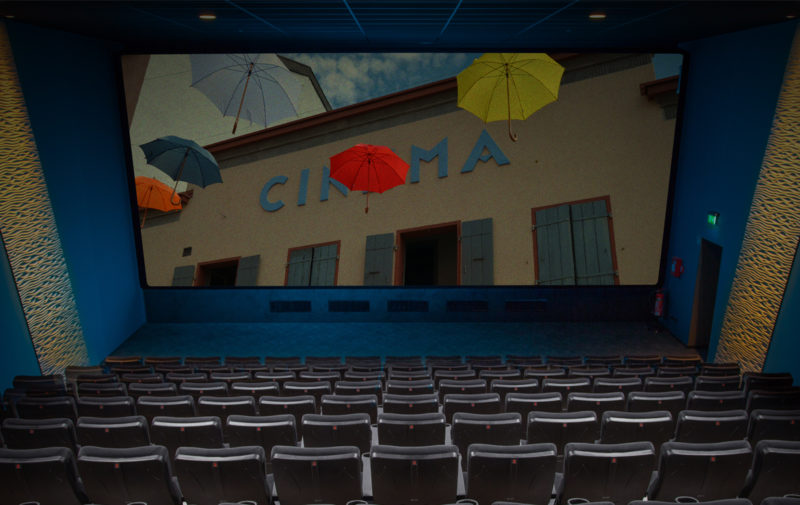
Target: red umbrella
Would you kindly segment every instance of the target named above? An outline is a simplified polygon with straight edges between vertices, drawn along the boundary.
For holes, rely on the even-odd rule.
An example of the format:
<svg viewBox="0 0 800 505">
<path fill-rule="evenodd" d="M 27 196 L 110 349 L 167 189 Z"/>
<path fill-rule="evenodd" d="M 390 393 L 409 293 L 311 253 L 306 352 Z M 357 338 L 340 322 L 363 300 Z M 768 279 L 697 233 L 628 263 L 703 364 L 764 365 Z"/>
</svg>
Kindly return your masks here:
<svg viewBox="0 0 800 505">
<path fill-rule="evenodd" d="M 369 192 L 381 193 L 396 186 L 404 184 L 409 168 L 408 164 L 387 147 L 364 144 L 359 144 L 331 157 L 330 176 L 342 183 L 351 190 L 362 191 L 367 191 L 367 205 L 364 212 L 368 212 L 368 202 Z"/>
</svg>

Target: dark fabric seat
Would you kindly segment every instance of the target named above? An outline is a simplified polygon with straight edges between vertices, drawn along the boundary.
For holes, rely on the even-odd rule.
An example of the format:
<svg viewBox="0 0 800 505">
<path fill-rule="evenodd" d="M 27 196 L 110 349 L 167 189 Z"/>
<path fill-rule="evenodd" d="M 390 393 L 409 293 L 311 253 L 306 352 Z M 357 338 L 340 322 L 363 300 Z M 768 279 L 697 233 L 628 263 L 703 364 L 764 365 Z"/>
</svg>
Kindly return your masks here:
<svg viewBox="0 0 800 505">
<path fill-rule="evenodd" d="M 438 397 L 435 393 L 427 394 L 415 394 L 411 395 L 401 394 L 392 394 L 388 393 L 384 395 L 383 410 L 385 413 L 406 414 L 435 413 L 439 411 L 439 404 Z"/>
<path fill-rule="evenodd" d="M 36 503 L 40 505 L 80 505 L 88 502 L 82 482 L 79 476 L 73 451 L 64 447 L 49 447 L 36 449 L 0 449 L 0 487 L 1 491 L 0 502 L 11 504 Z"/>
<path fill-rule="evenodd" d="M 528 418 L 528 414 L 533 411 L 561 412 L 563 402 L 561 393 L 557 392 L 543 393 L 518 393 L 507 393 L 504 404 L 504 410 L 507 412 L 516 412 L 520 414 L 523 420 L 523 433 L 521 438 L 524 438 L 524 433 L 528 430 L 525 425 Z"/>
<path fill-rule="evenodd" d="M 451 423 L 453 415 L 457 412 L 463 412 L 479 414 L 496 414 L 502 412 L 503 406 L 498 393 L 481 393 L 477 394 L 448 394 L 444 396 L 442 407 L 442 412 L 445 416 L 448 423 Z"/>
<path fill-rule="evenodd" d="M 548 378 L 543 380 L 542 385 L 542 393 L 554 392 L 558 392 L 562 394 L 562 409 L 566 409 L 568 395 L 575 392 L 590 393 L 592 390 L 592 380 L 588 377 L 574 377 L 570 378 Z"/>
<path fill-rule="evenodd" d="M 337 381 L 334 385 L 334 394 L 339 395 L 376 395 L 378 405 L 382 405 L 383 397 L 382 381 L 378 378 L 373 380 L 347 380 Z"/>
<path fill-rule="evenodd" d="M 182 447 L 177 450 L 174 459 L 174 471 L 181 485 L 181 490 L 187 502 L 196 505 L 217 505 L 221 502 L 227 501 L 261 505 L 269 505 L 271 501 L 271 494 L 267 480 L 265 451 L 261 446 L 244 446 L 238 447 L 213 449 L 193 447 Z"/>
<path fill-rule="evenodd" d="M 80 445 L 121 448 L 126 447 L 136 447 L 150 444 L 149 429 L 147 419 L 143 416 L 127 416 L 123 417 L 80 417 L 76 425 L 77 439 Z"/>
<path fill-rule="evenodd" d="M 746 394 L 742 391 L 700 391 L 696 390 L 688 392 L 686 408 L 690 410 L 704 410 L 708 411 L 717 410 L 733 410 L 746 408 Z"/>
<path fill-rule="evenodd" d="M 177 480 L 172 474 L 169 453 L 165 447 L 157 445 L 150 445 L 133 448 L 108 448 L 89 446 L 82 447 L 78 456 L 78 468 L 88 496 L 92 503 L 107 505 L 123 505 L 135 502 L 147 503 L 147 505 L 180 505 L 182 496 Z"/>
<path fill-rule="evenodd" d="M 127 396 L 128 392 L 126 384 L 122 382 L 97 382 L 81 383 L 79 382 L 77 386 L 77 391 L 78 397 L 104 397 Z"/>
<path fill-rule="evenodd" d="M 223 447 L 223 435 L 221 421 L 217 416 L 191 417 L 178 417 L 156 416 L 151 423 L 150 433 L 152 443 L 166 447 L 169 451 L 170 456 L 174 456 L 175 452 L 179 447 L 188 446 L 194 447 L 213 448 Z"/>
<path fill-rule="evenodd" d="M 378 404 L 378 400 L 377 395 L 371 394 L 345 395 L 338 394 L 333 395 L 323 395 L 321 401 L 321 410 L 322 414 L 331 415 L 341 415 L 359 413 L 367 414 L 371 424 L 377 424 Z"/>
<path fill-rule="evenodd" d="M 311 448 L 280 445 L 273 447 L 271 457 L 278 501 L 283 505 L 302 505 L 316 503 L 336 505 L 345 505 L 349 500 L 362 500 L 362 476 L 360 452 L 356 446 L 326 447 Z"/>
<path fill-rule="evenodd" d="M 626 395 L 631 391 L 641 391 L 643 388 L 643 382 L 641 378 L 633 376 L 627 377 L 602 377 L 598 378 L 593 381 L 593 392 L 597 393 L 620 392 Z"/>
<path fill-rule="evenodd" d="M 647 377 L 644 382 L 644 386 L 643 390 L 646 392 L 662 392 L 681 391 L 688 395 L 688 393 L 694 389 L 694 379 L 690 376 L 662 376 L 660 375 L 656 377 Z M 658 369 L 660 374 L 662 369 Z"/>
<path fill-rule="evenodd" d="M 77 438 L 73 421 L 67 418 L 50 418 L 40 419 L 8 418 L 2 421 L 2 432 L 6 447 L 13 449 L 30 449 L 50 447 L 65 447 L 77 453 Z"/>
<path fill-rule="evenodd" d="M 665 410 L 660 411 L 640 412 L 614 411 L 604 411 L 601 421 L 600 443 L 625 443 L 639 441 L 650 441 L 653 445 L 657 454 L 662 444 L 672 438 L 674 431 L 674 421 L 670 412 Z"/>
<path fill-rule="evenodd" d="M 617 392 L 601 393 L 581 393 L 577 392 L 569 393 L 567 399 L 567 411 L 594 411 L 601 419 L 603 412 L 610 410 L 624 410 L 626 403 L 626 398 L 624 392 L 618 391 Z"/>
<path fill-rule="evenodd" d="M 474 394 L 485 393 L 487 392 L 488 384 L 485 379 L 467 379 L 461 380 L 443 379 L 439 381 L 438 389 L 439 399 L 443 404 L 445 394 Z"/>
<path fill-rule="evenodd" d="M 377 423 L 378 443 L 382 445 L 407 446 L 441 445 L 445 443 L 446 429 L 446 420 L 443 414 L 437 412 L 417 414 L 397 414 L 384 412 L 379 414 Z"/>
<path fill-rule="evenodd" d="M 185 395 L 191 395 L 196 401 L 202 396 L 228 396 L 228 386 L 226 382 L 220 381 L 209 382 L 191 381 L 180 383 L 178 389 L 180 394 Z"/>
<path fill-rule="evenodd" d="M 746 438 L 749 418 L 747 412 L 743 410 L 717 411 L 705 411 L 683 410 L 678 415 L 674 440 L 681 442 L 719 442 L 733 440 L 742 440 Z"/>
<path fill-rule="evenodd" d="M 800 410 L 784 410 L 756 409 L 751 412 L 748 427 L 748 433 L 747 438 L 753 446 L 762 440 L 767 440 L 771 439 L 778 440 L 800 441 Z"/>
<path fill-rule="evenodd" d="M 271 462 L 270 457 L 272 448 L 277 445 L 297 445 L 299 438 L 294 416 L 290 414 L 281 414 L 268 416 L 253 416 L 231 415 L 227 417 L 224 426 L 224 435 L 230 447 L 253 446 L 259 446 L 264 449 L 268 474 L 271 473 Z"/>
<path fill-rule="evenodd" d="M 792 387 L 794 380 L 792 374 L 787 372 L 772 373 L 760 372 L 745 372 L 742 377 L 742 389 L 746 392 L 757 390 L 765 390 L 770 391 L 787 389 Z"/>
<path fill-rule="evenodd" d="M 453 503 L 457 499 L 459 470 L 459 453 L 457 447 L 450 445 L 441 445 L 417 447 L 405 447 L 374 445 L 370 452 L 370 461 L 373 501 L 382 505 L 404 505 L 412 503 L 427 504 Z"/>
<path fill-rule="evenodd" d="M 272 381 L 259 381 L 255 382 L 234 382 L 229 385 L 229 394 L 232 396 L 250 395 L 257 403 L 259 396 L 278 396 L 280 393 L 280 386 L 278 382 Z"/>
<path fill-rule="evenodd" d="M 161 383 L 132 383 L 128 385 L 128 395 L 136 399 L 140 396 L 177 396 L 178 391 L 176 384 L 169 382 L 165 382 Z"/>
<path fill-rule="evenodd" d="M 435 392 L 434 384 L 432 380 L 428 378 L 410 380 L 392 379 L 390 378 L 386 383 L 386 394 L 403 395 L 408 395 L 431 394 Z"/>
<path fill-rule="evenodd" d="M 136 405 L 136 410 L 139 415 L 144 415 L 150 421 L 157 416 L 190 417 L 196 415 L 195 401 L 191 395 L 161 396 L 154 396 L 144 395 L 137 398 Z"/>
<path fill-rule="evenodd" d="M 70 396 L 36 397 L 26 397 L 18 398 L 11 406 L 16 417 L 31 419 L 62 418 L 67 418 L 76 421 L 78 416 L 76 402 L 74 398 Z"/>
<path fill-rule="evenodd" d="M 94 417 L 120 417 L 136 415 L 135 398 L 128 396 L 116 396 L 106 397 L 100 396 L 98 397 L 80 397 L 77 401 L 77 409 L 79 417 L 87 416 Z"/>
<path fill-rule="evenodd" d="M 789 495 L 800 495 L 800 480 L 798 476 L 798 468 L 800 468 L 800 441 L 762 440 L 755 445 L 753 463 L 744 486 L 739 496 L 746 498 L 755 504 L 761 504 L 764 498 Z"/>
<path fill-rule="evenodd" d="M 597 415 L 594 411 L 564 412 L 530 411 L 527 420 L 527 433 L 526 440 L 528 444 L 539 443 L 551 443 L 555 445 L 559 454 L 563 454 L 565 445 L 571 442 L 584 442 L 589 443 L 593 442 L 598 438 L 599 430 L 599 424 Z"/>
<path fill-rule="evenodd" d="M 462 466 L 466 471 L 467 449 L 473 443 L 497 445 L 519 445 L 522 428 L 522 419 L 518 413 L 480 414 L 458 412 L 453 415 L 451 429 L 451 442 L 458 447 L 461 456 Z"/>
<path fill-rule="evenodd" d="M 352 413 L 354 414 L 328 415 L 306 414 L 302 419 L 303 447 L 320 447 L 353 446 L 358 447 L 361 453 L 368 453 L 372 442 L 372 433 L 370 417 L 367 413 Z"/>
<path fill-rule="evenodd" d="M 740 390 L 740 379 L 739 375 L 701 375 L 695 378 L 695 390 L 700 391 L 736 391 Z"/>
<path fill-rule="evenodd" d="M 770 390 L 749 390 L 748 395 L 746 409 L 749 412 L 757 409 L 794 410 L 800 410 L 800 387 L 793 387 L 793 388 Z"/>
<path fill-rule="evenodd" d="M 540 504 L 547 504 L 550 500 L 555 478 L 557 449 L 554 444 L 528 444 L 511 446 L 501 445 L 472 444 L 468 447 L 466 468 L 467 468 L 466 492 L 467 498 L 475 500 L 480 504 L 501 501 L 511 501 L 519 503 Z"/>
<path fill-rule="evenodd" d="M 312 395 L 315 400 L 316 413 L 320 413 L 322 395 L 332 394 L 332 381 L 287 381 L 282 384 L 283 390 L 282 394 L 289 396 Z"/>
<path fill-rule="evenodd" d="M 196 404 L 198 415 L 203 416 L 216 416 L 224 420 L 229 415 L 250 415 L 252 416 L 257 414 L 256 401 L 251 395 L 244 396 L 202 396 L 197 399 Z"/>
<path fill-rule="evenodd" d="M 301 435 L 300 431 L 302 416 L 305 414 L 313 414 L 317 412 L 315 396 L 309 395 L 287 396 L 277 396 L 265 395 L 258 398 L 258 411 L 260 416 L 271 416 L 283 414 L 292 414 L 295 418 L 295 425 L 298 430 L 298 435 Z"/>
<path fill-rule="evenodd" d="M 644 412 L 656 410 L 668 410 L 676 420 L 680 412 L 685 409 L 686 395 L 684 391 L 646 392 L 633 391 L 628 393 L 626 406 L 626 410 L 633 412 Z"/>
<path fill-rule="evenodd" d="M 540 387 L 538 379 L 532 378 L 528 378 L 508 379 L 505 378 L 501 379 L 495 379 L 490 382 L 490 392 L 497 393 L 499 394 L 502 402 L 505 402 L 506 395 L 509 393 L 539 393 Z"/>
</svg>

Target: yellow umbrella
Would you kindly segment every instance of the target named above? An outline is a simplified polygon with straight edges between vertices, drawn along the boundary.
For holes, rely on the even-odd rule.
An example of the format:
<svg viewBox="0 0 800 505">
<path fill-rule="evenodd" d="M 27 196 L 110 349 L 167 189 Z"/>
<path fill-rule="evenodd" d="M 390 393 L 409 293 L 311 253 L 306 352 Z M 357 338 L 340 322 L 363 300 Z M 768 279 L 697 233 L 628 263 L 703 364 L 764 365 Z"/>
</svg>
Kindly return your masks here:
<svg viewBox="0 0 800 505">
<path fill-rule="evenodd" d="M 458 106 L 474 114 L 486 122 L 507 120 L 511 141 L 517 141 L 517 135 L 511 132 L 511 119 L 524 120 L 537 110 L 557 99 L 560 84 L 564 69 L 561 65 L 544 53 L 485 53 L 457 76 L 458 90 Z"/>
</svg>

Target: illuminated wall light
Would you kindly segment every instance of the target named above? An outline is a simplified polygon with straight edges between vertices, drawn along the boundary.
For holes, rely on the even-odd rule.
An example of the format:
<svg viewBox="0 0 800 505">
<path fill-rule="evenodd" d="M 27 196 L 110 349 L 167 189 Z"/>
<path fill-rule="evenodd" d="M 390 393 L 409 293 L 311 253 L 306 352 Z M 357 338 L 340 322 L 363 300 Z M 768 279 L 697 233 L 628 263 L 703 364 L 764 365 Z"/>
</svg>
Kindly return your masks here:
<svg viewBox="0 0 800 505">
<path fill-rule="evenodd" d="M 46 184 L 17 73 L 5 24 L 0 21 L 0 115 L 3 119 L 3 127 L 0 131 L 0 159 L 4 160 L 0 174 L 0 229 L 32 342 L 42 374 L 61 373 L 67 365 L 88 365 L 88 355 L 78 312 Z"/>
<path fill-rule="evenodd" d="M 607 17 L 605 13 L 601 12 L 594 12 L 589 14 L 589 18 L 593 20 L 603 20 Z"/>
<path fill-rule="evenodd" d="M 717 362 L 740 362 L 743 371 L 761 371 L 763 367 L 791 270 L 800 234 L 800 172 L 796 167 L 800 156 L 800 94 L 800 28 L 795 34 L 780 93 L 767 146 L 753 198 L 731 291 L 721 327 L 719 344 L 715 358 Z"/>
<path fill-rule="evenodd" d="M 217 16 L 214 13 L 210 12 L 203 12 L 198 15 L 199 19 L 207 21 L 217 20 Z"/>
</svg>

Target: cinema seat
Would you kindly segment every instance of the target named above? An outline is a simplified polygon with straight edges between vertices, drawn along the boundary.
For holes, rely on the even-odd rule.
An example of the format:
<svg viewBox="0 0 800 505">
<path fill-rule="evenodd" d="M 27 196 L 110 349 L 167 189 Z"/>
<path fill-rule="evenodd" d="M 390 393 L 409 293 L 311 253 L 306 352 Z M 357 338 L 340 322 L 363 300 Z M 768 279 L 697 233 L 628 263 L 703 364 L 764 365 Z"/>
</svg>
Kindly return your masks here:
<svg viewBox="0 0 800 505">
<path fill-rule="evenodd" d="M 577 392 L 569 393 L 567 397 L 567 411 L 594 411 L 597 415 L 601 419 L 603 412 L 609 410 L 624 410 L 626 403 L 626 398 L 624 392 L 616 391 L 618 392 L 600 393 L 579 393 Z"/>
<path fill-rule="evenodd" d="M 384 413 L 409 414 L 434 413 L 439 412 L 439 404 L 438 397 L 435 393 L 427 394 L 415 394 L 411 395 L 401 394 L 392 394 L 388 393 L 384 395 L 383 409 Z"/>
<path fill-rule="evenodd" d="M 165 374 L 165 381 L 171 382 L 177 385 L 187 382 L 208 382 L 208 374 L 203 372 L 197 372 L 173 371 Z"/>
<path fill-rule="evenodd" d="M 594 366 L 581 365 L 568 368 L 568 377 L 573 378 L 586 377 L 592 380 L 599 378 L 606 378 L 611 377 L 611 373 L 608 367 L 602 366 Z"/>
<path fill-rule="evenodd" d="M 561 367 L 557 367 L 549 365 L 540 365 L 538 366 L 526 368 L 523 373 L 523 378 L 534 378 L 540 381 L 540 383 L 546 379 L 553 378 L 567 378 L 567 373 L 565 369 Z"/>
<path fill-rule="evenodd" d="M 175 396 L 141 396 L 137 398 L 136 405 L 136 410 L 139 415 L 144 415 L 150 421 L 157 416 L 190 417 L 196 415 L 195 401 L 191 395 L 177 395 Z"/>
<path fill-rule="evenodd" d="M 368 453 L 372 443 L 372 433 L 370 416 L 365 413 L 352 413 L 354 414 L 328 415 L 307 414 L 302 417 L 302 438 L 304 447 L 321 447 L 356 446 L 362 454 Z"/>
<path fill-rule="evenodd" d="M 164 383 L 164 374 L 160 373 L 145 372 L 129 373 L 120 373 L 120 381 L 125 384 L 138 383 Z"/>
<path fill-rule="evenodd" d="M 470 444 L 513 445 L 520 445 L 520 435 L 522 431 L 522 420 L 520 414 L 514 412 L 510 413 L 488 414 L 477 414 L 457 412 L 453 415 L 451 429 L 451 442 L 458 447 L 461 456 L 462 466 L 466 471 L 467 451 Z"/>
<path fill-rule="evenodd" d="M 533 378 L 503 379 L 497 379 L 491 380 L 490 387 L 490 392 L 496 393 L 500 394 L 501 402 L 505 402 L 505 398 L 508 393 L 538 393 L 540 388 L 538 379 Z"/>
<path fill-rule="evenodd" d="M 695 378 L 695 390 L 700 391 L 740 391 L 740 377 L 737 375 L 722 375 L 718 376 L 714 375 L 701 375 Z"/>
<path fill-rule="evenodd" d="M 748 499 L 755 504 L 761 504 L 764 498 L 789 495 L 800 495 L 800 480 L 798 476 L 798 468 L 800 468 L 800 442 L 794 441 L 762 440 L 755 445 L 753 464 L 741 493 L 740 496 Z"/>
<path fill-rule="evenodd" d="M 144 416 L 111 417 L 80 417 L 77 422 L 76 429 L 78 443 L 82 446 L 93 446 L 119 448 L 141 446 L 150 444 L 148 421 Z"/>
<path fill-rule="evenodd" d="M 377 424 L 378 402 L 377 395 L 370 394 L 346 395 L 337 394 L 333 395 L 323 395 L 321 402 L 321 410 L 322 414 L 333 415 L 341 415 L 359 413 L 364 413 L 368 415 L 371 424 Z"/>
<path fill-rule="evenodd" d="M 626 410 L 633 412 L 644 412 L 658 410 L 668 410 L 672 415 L 676 420 L 680 412 L 685 409 L 686 395 L 683 391 L 647 392 L 632 391 L 628 393 L 626 406 Z"/>
<path fill-rule="evenodd" d="M 64 447 L 77 452 L 77 438 L 73 421 L 67 418 L 26 419 L 16 418 L 8 418 L 2 421 L 2 433 L 6 447 L 13 449 L 30 449 L 50 447 Z"/>
<path fill-rule="evenodd" d="M 738 362 L 729 362 L 713 363 L 705 362 L 700 365 L 700 376 L 741 376 L 741 369 Z"/>
<path fill-rule="evenodd" d="M 436 370 L 433 374 L 434 387 L 438 390 L 439 389 L 441 380 L 448 380 L 453 381 L 477 379 L 477 371 L 470 369 L 463 370 Z"/>
<path fill-rule="evenodd" d="M 403 395 L 408 395 L 431 394 L 435 392 L 434 384 L 431 379 L 423 378 L 421 379 L 408 380 L 398 379 L 389 379 L 386 383 L 386 394 Z"/>
<path fill-rule="evenodd" d="M 688 393 L 694 389 L 694 379 L 690 376 L 664 376 L 660 375 L 656 377 L 649 377 L 645 378 L 643 391 L 648 392 L 662 392 L 681 391 L 688 395 Z"/>
<path fill-rule="evenodd" d="M 228 396 L 228 384 L 222 381 L 206 382 L 200 382 L 188 381 L 179 384 L 178 388 L 179 394 L 186 395 L 191 395 L 196 401 L 202 396 Z"/>
<path fill-rule="evenodd" d="M 655 376 L 656 373 L 654 368 L 646 365 L 640 366 L 633 366 L 626 364 L 625 366 L 613 368 L 612 376 L 613 378 L 620 377 L 618 378 L 627 377 L 636 377 L 643 381 L 648 377 Z"/>
<path fill-rule="evenodd" d="M 780 390 L 749 390 L 746 408 L 748 412 L 758 409 L 800 410 L 800 388 L 791 388 Z"/>
<path fill-rule="evenodd" d="M 278 383 L 274 381 L 261 381 L 257 382 L 234 382 L 229 385 L 229 394 L 232 396 L 250 395 L 257 403 L 259 396 L 278 396 L 280 393 L 280 387 Z"/>
<path fill-rule="evenodd" d="M 223 420 L 229 415 L 248 415 L 253 416 L 257 414 L 256 401 L 252 396 L 247 395 L 245 396 L 228 396 L 224 397 L 218 396 L 202 396 L 197 399 L 196 404 L 198 415 L 203 416 L 216 416 Z"/>
<path fill-rule="evenodd" d="M 356 446 L 349 446 L 310 448 L 280 445 L 273 447 L 271 456 L 277 499 L 281 505 L 302 505 L 315 503 L 337 505 L 345 505 L 349 500 L 362 500 L 362 476 L 360 452 Z"/>
<path fill-rule="evenodd" d="M 423 367 L 417 370 L 401 370 L 393 368 L 388 368 L 388 380 L 401 381 L 429 380 L 433 380 L 433 374 L 434 373 Z"/>
<path fill-rule="evenodd" d="M 614 444 L 641 441 L 648 441 L 652 443 L 656 452 L 660 450 L 661 445 L 672 438 L 674 431 L 674 421 L 670 412 L 665 410 L 660 411 L 640 412 L 614 411 L 605 411 L 601 419 L 600 436 L 599 443 Z"/>
<path fill-rule="evenodd" d="M 193 447 L 214 448 L 223 447 L 223 435 L 221 421 L 217 416 L 179 417 L 158 416 L 153 418 L 150 429 L 151 440 L 153 444 L 161 445 L 167 448 L 171 457 L 175 454 L 178 447 L 189 446 Z"/>
<path fill-rule="evenodd" d="M 277 445 L 297 445 L 299 438 L 294 416 L 290 414 L 281 414 L 270 416 L 250 416 L 232 415 L 227 417 L 223 429 L 225 437 L 230 447 L 253 446 L 259 446 L 264 449 L 268 474 L 272 472 L 270 457 L 272 448 Z"/>
<path fill-rule="evenodd" d="M 700 443 L 705 442 L 718 442 L 734 440 L 742 440 L 746 438 L 749 418 L 747 412 L 743 410 L 715 411 L 704 411 L 684 410 L 679 413 L 676 422 L 675 441 Z"/>
<path fill-rule="evenodd" d="M 592 411 L 564 412 L 531 411 L 528 415 L 527 422 L 526 442 L 530 444 L 539 443 L 551 443 L 555 445 L 559 454 L 564 454 L 564 447 L 571 442 L 583 442 L 590 443 L 597 440 L 599 432 L 599 421 L 596 413 Z"/>
<path fill-rule="evenodd" d="M 259 397 L 258 403 L 258 411 L 260 416 L 271 416 L 285 414 L 292 414 L 295 418 L 295 425 L 298 430 L 298 435 L 301 435 L 300 431 L 302 416 L 305 414 L 314 414 L 317 412 L 316 407 L 316 401 L 313 395 L 283 396 L 272 396 L 267 395 Z"/>
<path fill-rule="evenodd" d="M 666 442 L 661 448 L 657 473 L 648 490 L 648 500 L 675 501 L 680 497 L 691 497 L 700 501 L 718 500 L 737 496 L 745 483 L 745 479 L 752 463 L 753 453 L 751 446 L 746 440 L 711 443 L 698 443 Z"/>
<path fill-rule="evenodd" d="M 374 445 L 370 452 L 370 462 L 373 499 L 374 503 L 384 505 L 406 505 L 412 503 L 420 505 L 435 505 L 454 502 L 457 497 L 459 471 L 459 453 L 457 447 L 450 445 L 444 445 L 413 447 L 405 447 Z"/>
<path fill-rule="evenodd" d="M 690 410 L 701 410 L 710 411 L 746 409 L 746 394 L 742 391 L 695 391 L 688 392 L 686 408 Z"/>
<path fill-rule="evenodd" d="M 107 505 L 122 505 L 132 503 L 145 503 L 149 505 L 180 505 L 182 496 L 177 480 L 172 476 L 169 454 L 165 447 L 157 445 L 129 448 L 106 448 L 90 446 L 81 447 L 78 457 L 78 468 L 88 496 L 92 503 Z"/>
<path fill-rule="evenodd" d="M 334 385 L 334 394 L 339 395 L 360 395 L 364 394 L 376 396 L 378 405 L 382 405 L 383 398 L 382 381 L 378 379 L 372 380 L 347 380 L 337 381 Z"/>
<path fill-rule="evenodd" d="M 550 500 L 555 478 L 557 449 L 553 444 L 528 444 L 515 446 L 480 444 L 476 443 L 469 446 L 467 453 L 467 461 L 466 496 L 480 504 L 504 501 L 532 504 L 547 504 Z"/>
<path fill-rule="evenodd" d="M 127 387 L 125 383 L 121 382 L 87 382 L 79 383 L 77 385 L 77 397 L 101 397 L 124 396 L 128 395 Z"/>
<path fill-rule="evenodd" d="M 128 396 L 113 396 L 111 397 L 80 397 L 77 401 L 77 409 L 79 417 L 87 416 L 94 417 L 119 417 L 136 415 L 135 398 Z"/>
<path fill-rule="evenodd" d="M 176 384 L 169 382 L 162 383 L 132 383 L 128 385 L 128 394 L 135 399 L 141 396 L 176 396 L 178 393 Z"/>
<path fill-rule="evenodd" d="M 628 377 L 604 377 L 596 378 L 593 382 L 593 387 L 592 392 L 597 393 L 620 392 L 626 395 L 631 391 L 641 391 L 643 388 L 643 382 L 641 378 L 633 376 Z"/>
<path fill-rule="evenodd" d="M 74 398 L 70 396 L 54 396 L 52 397 L 22 397 L 16 400 L 12 405 L 12 409 L 16 417 L 31 419 L 62 418 L 66 418 L 70 419 L 74 422 L 78 416 L 76 403 Z"/>
<path fill-rule="evenodd" d="M 743 498 L 731 498 L 699 502 L 695 503 L 689 498 L 686 498 L 687 502 L 693 505 L 761 505 L 759 504 L 753 504 L 750 500 Z M 675 505 L 676 502 L 672 502 L 653 500 L 654 501 L 634 500 L 627 505 Z"/>
<path fill-rule="evenodd" d="M 377 423 L 378 443 L 382 445 L 407 446 L 441 445 L 445 443 L 446 429 L 446 421 L 444 415 L 440 413 L 406 414 L 384 413 L 379 413 Z"/>
<path fill-rule="evenodd" d="M 484 379 L 469 379 L 461 380 L 443 379 L 439 381 L 438 389 L 439 399 L 441 403 L 443 403 L 445 394 L 472 394 L 487 393 L 488 385 L 487 381 Z"/>
<path fill-rule="evenodd" d="M 784 410 L 756 409 L 751 412 L 748 427 L 748 439 L 753 446 L 762 440 L 781 440 L 800 441 L 800 410 Z"/>
<path fill-rule="evenodd" d="M 745 372 L 742 377 L 742 389 L 746 392 L 757 390 L 763 390 L 770 391 L 787 389 L 793 387 L 793 377 L 791 373 L 785 372 L 775 373 L 753 372 Z"/>
<path fill-rule="evenodd" d="M 179 481 L 185 500 L 193 505 L 217 505 L 221 502 L 228 501 L 258 505 L 269 505 L 271 501 L 271 493 L 267 482 L 266 465 L 266 458 L 263 447 L 257 446 L 244 446 L 228 448 L 215 448 L 181 447 L 176 451 L 174 459 L 174 472 Z"/>
<path fill-rule="evenodd" d="M 509 380 L 520 379 L 522 378 L 522 374 L 518 368 L 510 368 L 505 365 L 502 369 L 487 369 L 478 371 L 478 378 L 486 381 L 490 384 L 496 380 Z M 472 369 L 476 369 L 474 365 Z"/>
<path fill-rule="evenodd" d="M 37 449 L 0 449 L 0 487 L 2 494 L 0 501 L 5 504 L 71 505 L 80 505 L 89 502 L 79 476 L 73 451 L 64 447 L 48 447 Z"/>
<path fill-rule="evenodd" d="M 558 494 L 558 503 L 565 504 L 572 498 L 581 498 L 591 501 L 610 501 L 617 505 L 627 505 L 630 501 L 641 499 L 645 496 L 652 472 L 656 466 L 656 457 L 653 445 L 649 442 L 633 442 L 622 444 L 602 444 L 568 443 L 564 450 L 564 459 L 562 488 Z"/>
<path fill-rule="evenodd" d="M 448 423 L 452 422 L 453 414 L 457 412 L 465 412 L 479 414 L 492 414 L 501 413 L 503 409 L 503 405 L 500 401 L 499 393 L 480 393 L 478 394 L 448 394 L 444 396 L 442 407 L 442 412 L 445 416 Z"/>
<path fill-rule="evenodd" d="M 282 394 L 287 396 L 310 395 L 315 398 L 315 403 L 316 413 L 320 413 L 321 401 L 322 396 L 328 394 L 332 394 L 332 382 L 328 381 L 287 381 L 282 384 L 283 389 Z"/>
</svg>

